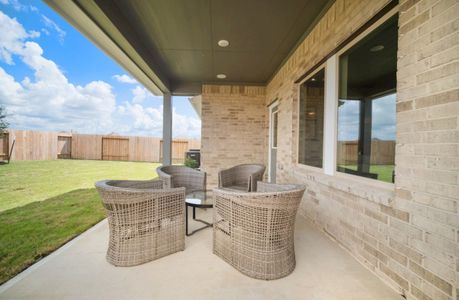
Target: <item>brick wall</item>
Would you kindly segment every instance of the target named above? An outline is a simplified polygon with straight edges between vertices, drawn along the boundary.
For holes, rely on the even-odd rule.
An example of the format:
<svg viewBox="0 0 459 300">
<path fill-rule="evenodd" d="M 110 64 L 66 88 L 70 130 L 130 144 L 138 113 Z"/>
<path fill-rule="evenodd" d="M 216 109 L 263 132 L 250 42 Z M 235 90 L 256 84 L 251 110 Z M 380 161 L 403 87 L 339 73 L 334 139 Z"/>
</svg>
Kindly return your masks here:
<svg viewBox="0 0 459 300">
<path fill-rule="evenodd" d="M 459 189 L 459 129 L 458 125 L 459 105 L 459 1 L 402 1 L 400 10 L 399 27 L 397 128 L 396 171 L 397 176 L 394 208 L 406 212 L 408 219 L 404 224 L 413 233 L 397 240 L 410 251 L 422 256 L 421 260 L 411 259 L 399 271 L 410 275 L 405 279 L 410 283 L 411 293 L 422 299 L 459 299 L 459 218 L 458 211 Z"/>
<path fill-rule="evenodd" d="M 459 129 L 458 125 L 459 109 L 459 2 L 446 0 L 400 1 L 399 10 L 399 43 L 397 85 L 397 112 L 396 181 L 395 185 L 367 181 L 338 174 L 332 177 L 296 164 L 297 156 L 298 86 L 293 82 L 390 1 L 347 1 L 337 0 L 307 38 L 268 84 L 266 102 L 276 99 L 280 101 L 279 112 L 278 181 L 303 183 L 307 185 L 307 192 L 299 212 L 346 249 L 359 261 L 371 270 L 384 281 L 411 299 L 458 299 L 459 271 L 459 216 L 458 212 L 459 192 Z"/>
<path fill-rule="evenodd" d="M 242 163 L 265 163 L 266 157 L 265 141 L 267 132 L 266 122 L 265 87 L 229 86 L 204 85 L 202 96 L 202 120 L 201 157 L 202 169 L 208 173 L 208 187 L 217 186 L 218 171 Z"/>
<path fill-rule="evenodd" d="M 394 185 L 340 174 L 330 176 L 297 164 L 298 85 L 294 83 L 304 72 L 313 66 L 387 4 L 390 0 L 337 0 L 303 42 L 267 85 L 266 91 L 247 96 L 248 87 L 204 87 L 203 102 L 202 135 L 204 166 L 210 173 L 211 182 L 215 182 L 216 172 L 219 168 L 250 160 L 266 160 L 267 146 L 266 105 L 275 99 L 279 100 L 279 123 L 277 176 L 278 182 L 291 182 L 307 184 L 307 191 L 300 207 L 300 214 L 304 216 L 384 281 L 409 299 L 432 299 L 459 300 L 459 216 L 458 212 L 459 186 L 459 4 L 457 0 L 401 0 L 399 7 L 399 43 L 397 85 L 396 181 Z"/>
</svg>

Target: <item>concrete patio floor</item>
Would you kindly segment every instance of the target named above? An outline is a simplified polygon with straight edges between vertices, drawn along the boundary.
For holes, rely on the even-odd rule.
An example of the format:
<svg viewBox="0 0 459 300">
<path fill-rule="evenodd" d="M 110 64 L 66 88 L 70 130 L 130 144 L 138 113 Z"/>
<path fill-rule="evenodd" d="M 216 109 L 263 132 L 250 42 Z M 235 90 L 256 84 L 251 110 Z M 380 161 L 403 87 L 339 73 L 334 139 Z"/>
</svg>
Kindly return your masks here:
<svg viewBox="0 0 459 300">
<path fill-rule="evenodd" d="M 262 281 L 249 278 L 234 269 L 212 253 L 212 230 L 208 228 L 186 238 L 186 250 L 140 266 L 125 268 L 119 268 L 112 266 L 105 261 L 105 253 L 108 237 L 108 226 L 105 220 L 9 282 L 0 287 L 0 299 L 234 299 L 327 299 L 350 299 L 354 300 L 403 299 L 399 295 L 356 261 L 335 243 L 314 228 L 299 215 L 297 219 L 295 242 L 297 265 L 295 271 L 287 277 L 272 281 Z M 199 218 L 205 213 L 205 219 L 211 219 L 211 209 L 205 212 L 199 211 Z M 190 228 L 202 225 L 191 221 Z"/>
</svg>

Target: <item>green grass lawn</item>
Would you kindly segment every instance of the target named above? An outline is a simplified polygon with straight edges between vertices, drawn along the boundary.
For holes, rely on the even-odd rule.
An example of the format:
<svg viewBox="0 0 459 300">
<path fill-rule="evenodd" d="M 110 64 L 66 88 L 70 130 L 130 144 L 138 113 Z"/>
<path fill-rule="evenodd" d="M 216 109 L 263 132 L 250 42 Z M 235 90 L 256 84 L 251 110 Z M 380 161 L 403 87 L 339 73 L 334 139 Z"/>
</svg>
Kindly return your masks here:
<svg viewBox="0 0 459 300">
<path fill-rule="evenodd" d="M 93 188 L 95 181 L 105 179 L 149 179 L 157 176 L 155 169 L 160 164 L 137 162 L 124 162 L 89 160 L 52 160 L 50 161 L 18 161 L 5 165 L 0 165 L 0 211 L 24 205 L 32 202 L 44 200 L 76 189 Z"/>
<path fill-rule="evenodd" d="M 98 195 L 94 187 L 94 181 L 105 179 L 150 179 L 157 176 L 155 170 L 159 164 L 149 163 L 78 160 L 54 160 L 52 161 L 23 161 L 13 162 L 8 165 L 0 165 L 0 283 L 4 282 L 30 265 L 81 233 L 104 218 L 105 214 Z"/>
</svg>

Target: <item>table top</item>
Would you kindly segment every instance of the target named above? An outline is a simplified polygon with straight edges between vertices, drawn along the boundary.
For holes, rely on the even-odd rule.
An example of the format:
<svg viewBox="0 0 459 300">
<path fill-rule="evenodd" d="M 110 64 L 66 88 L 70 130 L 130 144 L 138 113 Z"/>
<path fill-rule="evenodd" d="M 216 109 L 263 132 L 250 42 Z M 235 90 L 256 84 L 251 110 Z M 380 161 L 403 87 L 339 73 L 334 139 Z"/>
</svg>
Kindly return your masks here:
<svg viewBox="0 0 459 300">
<path fill-rule="evenodd" d="M 187 194 L 186 195 L 186 204 L 189 206 L 206 208 L 210 208 L 213 207 L 213 195 L 212 190 L 201 190 L 199 191 L 194 191 Z"/>
</svg>

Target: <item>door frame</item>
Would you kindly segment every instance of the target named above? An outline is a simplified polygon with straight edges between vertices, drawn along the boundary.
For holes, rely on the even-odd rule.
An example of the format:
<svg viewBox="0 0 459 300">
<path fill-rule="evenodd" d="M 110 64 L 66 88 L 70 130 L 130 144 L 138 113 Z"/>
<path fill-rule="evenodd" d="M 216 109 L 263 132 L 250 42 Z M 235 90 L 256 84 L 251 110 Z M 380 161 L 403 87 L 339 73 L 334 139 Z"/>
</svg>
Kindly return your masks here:
<svg viewBox="0 0 459 300">
<path fill-rule="evenodd" d="M 277 108 L 277 114 L 279 110 L 278 106 L 279 104 L 279 100 L 274 100 L 273 102 L 269 104 L 268 109 L 269 118 L 268 137 L 268 181 L 271 182 L 271 174 L 272 162 L 271 158 L 272 142 L 273 138 L 272 134 L 273 128 L 273 124 L 272 115 L 274 108 Z M 276 163 L 277 161 L 277 154 L 276 156 Z"/>
</svg>

